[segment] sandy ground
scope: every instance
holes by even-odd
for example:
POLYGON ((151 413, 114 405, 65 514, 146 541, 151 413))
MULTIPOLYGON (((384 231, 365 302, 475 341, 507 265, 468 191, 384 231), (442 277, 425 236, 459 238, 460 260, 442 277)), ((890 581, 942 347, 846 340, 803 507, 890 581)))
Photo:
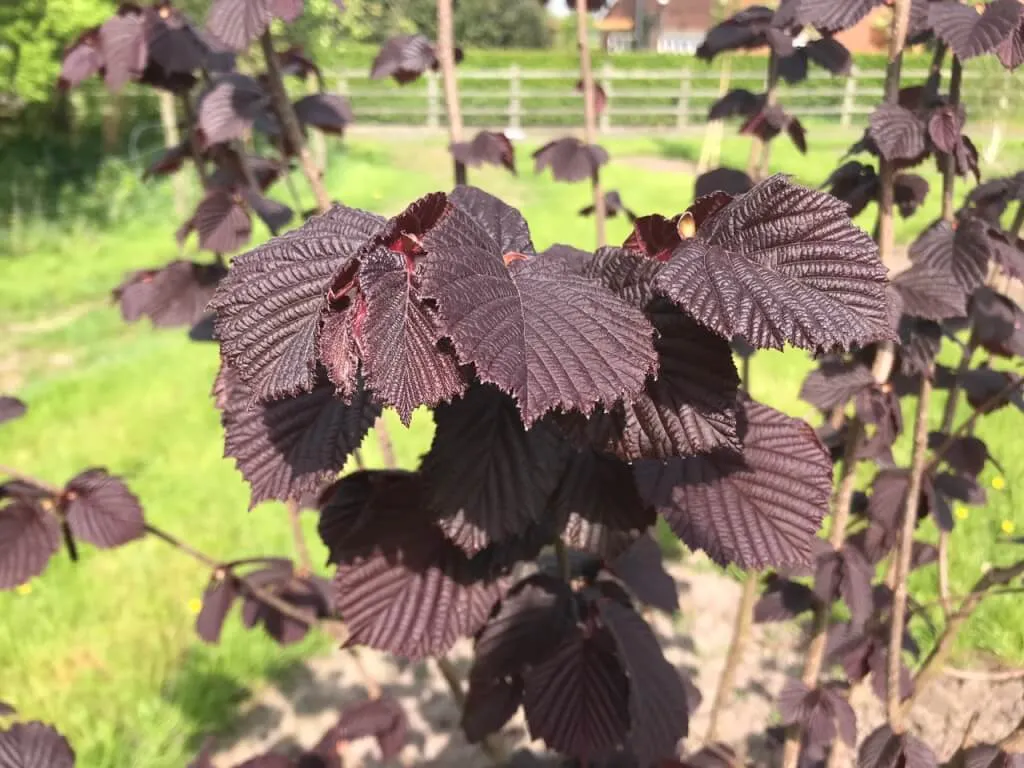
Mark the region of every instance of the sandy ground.
MULTIPOLYGON (((350 653, 337 652, 309 661, 283 686, 262 691, 253 699, 233 734, 221 740, 215 762, 218 768, 226 768, 271 748, 288 753, 315 743, 345 703, 367 697, 350 653)), ((687 748, 698 748, 707 727, 710 706, 731 635, 741 585, 709 567, 672 564, 670 569, 679 586, 681 611, 675 618, 657 614, 651 619, 670 663, 694 679, 705 699, 692 718, 687 748)), ((475 768, 494 764, 481 750, 466 743, 458 728, 459 713, 434 663, 403 664, 364 649, 359 658, 387 693, 399 699, 409 718, 413 734, 402 756, 402 765, 475 768)), ((739 669, 736 691, 719 727, 719 738, 747 754, 752 765, 768 766, 773 764, 764 729, 777 721, 773 702, 788 674, 800 674, 802 633, 794 625, 765 625, 755 627, 751 644, 739 669)), ((946 758, 957 746, 971 716, 980 713, 973 734, 980 741, 1002 739, 1024 716, 1024 681, 1000 683, 956 680, 946 677, 924 694, 910 719, 910 727, 946 758)), ((883 721, 883 708, 870 690, 860 689, 854 697, 860 739, 883 721)), ((372 739, 349 744, 345 765, 381 766, 378 751, 372 739)), ((506 727, 502 738, 509 749, 529 744, 521 713, 506 727)), ((470 663, 471 644, 464 640, 449 655, 464 673, 470 663)), ((544 747, 538 743, 530 745, 538 752, 544 747)))

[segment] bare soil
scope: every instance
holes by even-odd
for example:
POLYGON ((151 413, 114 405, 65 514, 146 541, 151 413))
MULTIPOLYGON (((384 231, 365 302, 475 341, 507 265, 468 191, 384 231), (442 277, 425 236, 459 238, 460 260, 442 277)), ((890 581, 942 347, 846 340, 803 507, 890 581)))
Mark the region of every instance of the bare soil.
MULTIPOLYGON (((313 745, 336 718, 341 706, 366 697, 351 654, 340 651, 309 661, 283 685, 266 689, 254 697, 233 733, 221 740, 215 764, 225 768, 272 748, 288 753, 313 745)), ((668 565, 679 586, 681 611, 675 618, 657 614, 649 617, 671 663, 695 681, 705 698, 691 720, 687 749, 699 748, 708 724, 710 706, 728 648, 741 585, 695 557, 686 565, 668 565)), ((494 764, 477 747, 467 744, 458 728, 459 712, 434 663, 404 663, 361 649, 361 662, 386 692, 401 701, 412 725, 412 736, 402 756, 402 765, 427 765, 442 768, 480 768, 494 764)), ((791 625, 757 625, 738 671, 735 694, 719 725, 719 738, 745 754, 753 766, 773 766, 772 746, 763 732, 778 720, 773 702, 788 675, 800 675, 802 632, 791 625)), ((1024 718, 1024 680, 998 683, 942 678, 922 695, 908 725, 944 758, 955 750, 972 716, 980 714, 972 734, 981 742, 1002 739, 1024 718)), ((883 707, 868 687, 857 688, 853 701, 857 714, 860 739, 884 721, 883 707)), ((349 744, 345 765, 383 766, 372 739, 349 744)), ((529 744, 521 712, 505 729, 502 738, 509 750, 528 745, 539 753, 542 743, 529 744)), ((466 675, 472 650, 469 641, 461 641, 449 656, 466 675)))

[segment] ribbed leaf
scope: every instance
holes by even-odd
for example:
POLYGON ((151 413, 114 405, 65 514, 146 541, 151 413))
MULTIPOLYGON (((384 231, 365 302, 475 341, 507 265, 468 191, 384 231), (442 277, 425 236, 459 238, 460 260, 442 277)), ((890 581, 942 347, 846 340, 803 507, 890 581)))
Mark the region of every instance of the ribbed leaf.
POLYGON ((480 742, 489 734, 500 730, 517 711, 522 700, 523 692, 523 683, 521 677, 513 676, 507 679, 489 680, 470 678, 465 704, 462 709, 461 726, 468 742, 475 744, 480 742))
POLYGON ((992 51, 1014 33, 1021 15, 1021 4, 1016 0, 993 0, 984 6, 984 10, 981 14, 971 5, 962 5, 956 2, 932 2, 928 10, 928 23, 938 38, 948 44, 957 57, 964 60, 992 51))
POLYGON ((898 291, 903 302, 903 309, 906 314, 938 322, 951 318, 965 317, 967 313, 967 293, 958 283, 956 278, 952 272, 939 271, 919 261, 893 278, 891 284, 898 291))
POLYGON ((853 625, 863 625, 870 615, 873 607, 871 596, 871 584, 874 573, 870 563, 865 559, 861 552, 854 548, 844 547, 839 550, 826 553, 818 557, 815 571, 814 592, 822 604, 829 605, 835 600, 842 598, 850 612, 853 625))
POLYGON ((905 161, 909 163, 916 162, 923 158, 926 152, 925 140, 926 132, 924 124, 915 113, 899 105, 883 104, 875 109, 871 116, 868 134, 875 144, 882 157, 891 161, 905 161))
POLYGON ((218 643, 226 617, 233 605, 238 593, 234 579, 229 575, 222 577, 213 575, 204 591, 201 608, 196 620, 195 628, 198 635, 204 642, 212 644, 218 643))
POLYGON ((353 122, 353 115, 351 107, 347 99, 337 94, 322 93, 308 95, 295 102, 293 106, 296 116, 303 124, 312 126, 327 133, 342 134, 349 123, 353 122))
POLYGON ((826 511, 831 490, 832 467, 829 455, 809 426, 753 401, 743 403, 740 434, 744 448, 743 454, 726 451, 660 462, 642 461, 634 465, 641 497, 656 507, 676 533, 688 546, 705 550, 719 564, 734 563, 747 568, 810 562, 812 541, 826 511))
POLYGON ((6 768, 73 768, 75 764, 75 755, 67 740, 51 726, 37 721, 15 723, 5 730, 0 730, 0 764, 6 768))
POLYGON ((101 548, 110 548, 120 546, 145 535, 145 522, 139 500, 127 487, 121 478, 109 474, 104 468, 93 468, 81 472, 68 482, 61 497, 61 507, 74 536, 101 548))
POLYGON ((361 701, 346 705, 342 710, 338 723, 331 729, 333 737, 340 742, 347 742, 370 736, 375 737, 380 748, 382 760, 389 761, 396 759, 407 739, 409 727, 408 719, 400 703, 388 694, 378 698, 361 701))
MULTIPOLYGON (((210 87, 200 98, 198 106, 198 127, 201 131, 206 146, 243 138, 251 129, 256 116, 268 105, 268 97, 259 82, 252 78, 238 73, 229 73, 216 78, 210 87)), ((218 3, 249 2, 253 0, 218 0, 218 3)))
POLYGON ((807 744, 814 746, 827 746, 832 744, 838 735, 852 748, 856 743, 856 717, 849 703, 834 684, 826 684, 810 690, 799 680, 789 677, 780 694, 778 702, 782 725, 800 725, 807 744))
POLYGON ((957 285, 968 294, 984 282, 988 270, 989 250, 985 222, 972 216, 966 216, 960 219, 956 228, 944 220, 935 221, 910 245, 909 256, 912 262, 926 265, 933 271, 952 275, 957 285))
POLYGON ((558 181, 575 182, 596 177, 601 166, 607 163, 609 159, 607 151, 598 145, 585 144, 575 137, 565 137, 545 144, 533 153, 535 172, 539 174, 546 168, 550 168, 553 178, 558 181))
POLYGON ((390 76, 401 85, 416 79, 429 69, 437 69, 438 61, 434 45, 424 35, 400 35, 387 40, 380 49, 372 64, 369 78, 376 79, 390 76))
POLYGON ((42 573, 52 556, 61 547, 61 530, 56 518, 29 501, 17 499, 0 506, 0 589, 11 589, 42 573))
POLYGON ((504 167, 514 174, 516 173, 515 162, 515 152, 513 144, 503 133, 491 131, 479 131, 471 141, 452 144, 449 148, 455 159, 468 166, 477 167, 487 164, 499 165, 504 167))
POLYGON ((214 0, 210 8, 207 20, 207 28, 216 38, 235 51, 242 51, 268 29, 272 16, 269 0, 214 0))
POLYGON ((128 82, 139 78, 145 68, 148 50, 145 32, 144 16, 137 8, 125 3, 119 8, 117 13, 101 25, 98 35, 103 58, 104 76, 107 87, 112 91, 118 91, 128 82))
POLYGON ((937 768, 938 761, 934 753, 926 744, 910 734, 895 734, 886 724, 871 733, 859 747, 857 768, 937 768))
POLYGON ((182 245, 192 231, 197 231, 200 247, 217 253, 229 253, 237 250, 250 241, 252 226, 251 218, 240 194, 229 188, 213 188, 208 191, 198 204, 192 216, 177 232, 178 241, 182 245))
POLYGON ((801 386, 800 397, 820 410, 827 411, 846 404, 860 392, 875 383, 869 368, 856 360, 847 361, 840 358, 826 358, 820 362, 818 367, 810 372, 801 386))
POLYGON ((773 176, 718 210, 699 225, 695 236, 684 241, 657 275, 657 288, 700 322, 727 339, 737 335, 758 347, 781 348, 786 342, 809 349, 844 347, 889 337, 884 269, 871 238, 851 225, 845 204, 830 196, 793 185, 782 176, 773 176))
POLYGON ((639 311, 620 301, 596 281, 572 273, 557 259, 506 253, 482 225, 456 206, 422 238, 429 255, 422 265, 422 295, 437 300, 440 325, 445 335, 451 338, 461 363, 473 363, 480 380, 496 385, 516 397, 525 424, 529 424, 553 408, 588 412, 597 404, 636 394, 656 364, 650 325, 639 311))

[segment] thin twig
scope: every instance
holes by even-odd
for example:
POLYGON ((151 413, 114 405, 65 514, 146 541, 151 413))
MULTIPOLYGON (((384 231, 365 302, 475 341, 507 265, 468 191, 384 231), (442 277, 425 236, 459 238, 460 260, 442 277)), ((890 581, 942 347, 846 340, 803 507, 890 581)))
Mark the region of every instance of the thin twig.
MULTIPOLYGON (((462 141, 463 127, 457 83, 453 23, 453 0, 437 0, 437 56, 442 76, 450 142, 454 144, 462 141)), ((467 181, 467 170, 465 164, 454 158, 454 179, 456 185, 465 185, 467 181)))
POLYGON ((308 546, 302 529, 301 518, 301 509, 297 500, 289 500, 286 505, 296 553, 296 557, 299 564, 301 575, 305 576, 314 572, 308 546))
POLYGON ((189 93, 181 93, 179 98, 186 121, 188 134, 188 143, 190 152, 196 172, 203 190, 207 188, 208 178, 200 144, 195 129, 196 120, 189 93))
POLYGON ((286 141, 297 154, 300 167, 307 179, 320 212, 327 212, 331 207, 331 201, 319 172, 306 145, 300 125, 288 96, 280 70, 269 29, 259 38, 267 70, 267 77, 272 103, 286 141))
MULTIPOLYGON (((575 4, 577 19, 577 41, 580 63, 580 70, 584 99, 584 142, 589 146, 596 142, 596 103, 589 41, 587 5, 587 0, 576 0, 575 4)), ((599 177, 599 172, 596 167, 592 176, 592 185, 596 239, 598 248, 606 243, 605 229, 606 215, 605 203, 599 177)))
POLYGON ((989 671, 979 670, 965 670, 947 666, 942 670, 945 676, 967 681, 976 681, 993 683, 1014 681, 1020 679, 1024 679, 1024 668, 1020 668, 1005 670, 993 670, 989 671))
POLYGON ((717 730, 719 718, 727 706, 735 685, 736 674, 743 657, 753 620, 753 608, 758 592, 759 572, 751 572, 745 578, 738 606, 733 632, 710 712, 709 721, 704 741, 709 744, 717 740, 717 730))

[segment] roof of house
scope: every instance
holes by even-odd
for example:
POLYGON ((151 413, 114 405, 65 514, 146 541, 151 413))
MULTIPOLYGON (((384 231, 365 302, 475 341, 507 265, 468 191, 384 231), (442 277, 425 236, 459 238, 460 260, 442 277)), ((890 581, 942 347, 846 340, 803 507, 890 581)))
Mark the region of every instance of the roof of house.
POLYGON ((666 30, 705 30, 711 25, 713 0, 670 0, 663 6, 656 0, 616 0, 605 16, 596 23, 597 28, 603 31, 625 31, 633 29, 637 1, 642 2, 645 15, 653 17, 660 16, 660 28, 666 30))

